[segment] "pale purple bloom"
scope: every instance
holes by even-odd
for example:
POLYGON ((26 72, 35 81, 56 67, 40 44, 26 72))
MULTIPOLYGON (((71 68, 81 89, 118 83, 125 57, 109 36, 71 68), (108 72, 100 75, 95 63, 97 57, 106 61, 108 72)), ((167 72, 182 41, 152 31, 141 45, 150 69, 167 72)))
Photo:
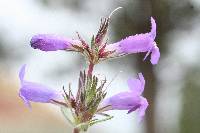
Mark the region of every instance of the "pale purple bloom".
POLYGON ((43 51, 48 51, 65 50, 73 50, 73 49, 72 45, 76 44, 80 44, 80 41, 79 40, 75 40, 62 37, 56 35, 48 34, 39 34, 34 36, 33 36, 30 42, 32 48, 33 47, 35 49, 39 49, 43 51))
POLYGON ((111 109, 114 110, 128 110, 128 113, 131 113, 133 111, 138 110, 139 119, 141 120, 145 114, 145 111, 148 105, 147 99, 140 95, 143 93, 145 84, 145 81, 143 76, 142 73, 138 73, 139 79, 132 79, 132 78, 128 80, 128 85, 130 90, 128 91, 119 93, 105 100, 101 106, 107 106, 111 105, 111 109))
POLYGON ((153 64, 157 64, 160 56, 159 48, 157 46, 155 40, 154 42, 156 35, 156 25, 155 21, 151 16, 151 30, 149 33, 141 34, 137 34, 133 36, 130 36, 126 38, 121 40, 121 41, 108 45, 107 44, 106 50, 109 51, 116 51, 112 54, 115 56, 117 56, 129 54, 143 52, 147 52, 147 54, 144 59, 151 53, 151 63, 153 64))
POLYGON ((20 88, 19 95, 23 100, 25 104, 29 107, 31 107, 30 102, 30 101, 35 102, 47 103, 51 103, 53 99, 54 100, 57 100, 62 98, 62 96, 60 92, 56 90, 54 90, 38 83, 31 82, 27 81, 24 79, 25 73, 26 64, 25 66, 24 64, 21 68, 19 73, 19 77, 21 84, 20 88))

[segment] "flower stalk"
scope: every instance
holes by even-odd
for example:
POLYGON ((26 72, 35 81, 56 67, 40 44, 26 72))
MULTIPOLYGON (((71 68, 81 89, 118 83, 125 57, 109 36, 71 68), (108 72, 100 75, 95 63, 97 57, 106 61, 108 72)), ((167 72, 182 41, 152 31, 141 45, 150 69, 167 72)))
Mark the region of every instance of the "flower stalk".
POLYGON ((94 65, 91 61, 88 68, 88 76, 90 76, 91 78, 92 74, 94 68, 94 65))
POLYGON ((73 133, 80 133, 80 130, 78 128, 74 128, 73 131, 73 133))

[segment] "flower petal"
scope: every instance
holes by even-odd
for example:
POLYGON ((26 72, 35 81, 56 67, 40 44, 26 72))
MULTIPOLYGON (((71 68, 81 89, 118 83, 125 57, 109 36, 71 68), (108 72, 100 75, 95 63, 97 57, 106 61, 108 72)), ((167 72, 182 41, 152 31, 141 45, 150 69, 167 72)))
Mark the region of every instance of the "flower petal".
POLYGON ((151 17, 151 30, 150 35, 154 40, 156 36, 156 23, 153 17, 151 17))
POLYGON ((158 47, 156 46, 152 49, 151 56, 151 63, 153 64, 157 64, 160 58, 160 52, 158 47))
POLYGON ((137 53, 142 52, 146 52, 152 47, 152 43, 154 40, 150 37, 148 33, 144 34, 139 34, 132 36, 127 37, 127 38, 122 40, 119 42, 119 46, 121 51, 119 52, 126 54, 137 53))
POLYGON ((112 106, 112 110, 129 110, 133 108, 133 107, 137 107, 139 105, 140 101, 140 97, 136 95, 131 92, 122 92, 120 93, 119 93, 115 95, 110 97, 103 101, 103 106, 106 106, 110 105, 112 106))
POLYGON ((157 64, 159 60, 160 56, 159 48, 156 46, 152 49, 151 58, 151 60, 150 60, 152 64, 157 64))
POLYGON ((139 72, 138 77, 139 75, 139 79, 136 79, 130 78, 127 82, 130 89, 134 94, 141 95, 144 90, 145 82, 145 80, 141 72, 140 74, 139 72))
POLYGON ((29 101, 22 95, 20 94, 22 93, 19 93, 19 97, 23 100, 25 105, 29 108, 31 108, 31 106, 30 101, 29 101))
POLYGON ((19 77, 21 81, 21 86, 19 91, 19 95, 27 106, 30 107, 30 101, 35 102, 47 103, 51 103, 53 99, 54 100, 58 100, 62 99, 62 94, 57 90, 55 90, 45 86, 38 83, 30 82, 24 80, 25 72, 25 65, 23 65, 19 73, 19 77))
POLYGON ((57 91, 43 85, 37 83, 29 82, 25 81, 23 85, 20 89, 20 96, 23 96, 27 101, 40 102, 45 103, 49 103, 53 100, 56 100, 60 98, 61 97, 62 97, 61 93, 60 93, 57 91))
POLYGON ((135 106, 129 110, 128 109, 128 113, 126 114, 128 114, 136 110, 140 107, 139 103, 137 106, 135 106))
POLYGON ((19 78, 21 82, 22 85, 24 79, 25 73, 25 71, 26 65, 23 65, 20 70, 19 74, 19 78))
POLYGON ((33 36, 30 42, 32 48, 33 47, 35 49, 39 49, 43 51, 48 51, 65 50, 72 50, 72 44, 78 44, 81 42, 77 40, 74 40, 62 37, 56 35, 48 34, 39 34, 34 36, 33 36))
POLYGON ((139 110, 138 108, 138 113, 139 121, 140 121, 144 118, 145 112, 149 104, 148 105, 147 99, 141 96, 141 100, 139 110))

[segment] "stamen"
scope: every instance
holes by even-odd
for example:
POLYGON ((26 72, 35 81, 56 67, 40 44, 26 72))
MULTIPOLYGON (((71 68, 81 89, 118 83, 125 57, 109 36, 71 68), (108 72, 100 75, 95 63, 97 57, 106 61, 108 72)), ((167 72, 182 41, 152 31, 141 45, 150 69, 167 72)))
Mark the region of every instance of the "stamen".
POLYGON ((113 14, 118 10, 124 7, 119 7, 115 9, 110 13, 110 14, 108 18, 110 19, 113 14))

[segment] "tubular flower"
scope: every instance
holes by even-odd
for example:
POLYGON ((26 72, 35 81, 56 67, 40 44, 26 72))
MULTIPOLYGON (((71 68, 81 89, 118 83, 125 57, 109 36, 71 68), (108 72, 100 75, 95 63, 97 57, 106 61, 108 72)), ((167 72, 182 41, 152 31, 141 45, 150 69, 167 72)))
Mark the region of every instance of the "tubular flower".
POLYGON ((145 60, 147 56, 151 53, 151 60, 150 60, 152 64, 157 64, 160 56, 159 48, 157 46, 155 40, 154 42, 156 35, 156 25, 155 21, 152 16, 151 19, 151 30, 149 33, 141 34, 137 34, 133 36, 130 36, 126 38, 121 40, 121 41, 108 45, 107 44, 106 50, 109 51, 115 51, 112 56, 118 56, 135 53, 146 52, 148 52, 147 53, 144 59, 145 60))
POLYGON ((49 34, 40 34, 33 36, 30 42, 32 48, 33 47, 35 49, 39 49, 43 51, 48 51, 65 50, 73 50, 73 49, 72 45, 77 44, 81 43, 79 42, 81 41, 66 38, 55 35, 49 34))
POLYGON ((139 79, 129 79, 128 81, 128 85, 130 90, 126 92, 122 92, 115 95, 109 98, 104 100, 101 106, 107 107, 105 106, 112 106, 107 110, 128 110, 128 113, 130 113, 133 111, 138 110, 139 119, 141 120, 145 114, 145 111, 148 106, 148 102, 147 102, 146 98, 142 97, 141 95, 144 90, 145 82, 144 78, 142 74, 143 73, 138 73, 139 79))
POLYGON ((53 100, 58 100, 62 98, 62 94, 61 93, 57 91, 40 84, 32 82, 31 82, 24 80, 25 73, 25 69, 26 65, 23 65, 20 70, 19 75, 20 82, 21 84, 20 88, 19 95, 27 106, 31 108, 30 101, 34 102, 49 103, 53 103, 52 99, 53 100))

